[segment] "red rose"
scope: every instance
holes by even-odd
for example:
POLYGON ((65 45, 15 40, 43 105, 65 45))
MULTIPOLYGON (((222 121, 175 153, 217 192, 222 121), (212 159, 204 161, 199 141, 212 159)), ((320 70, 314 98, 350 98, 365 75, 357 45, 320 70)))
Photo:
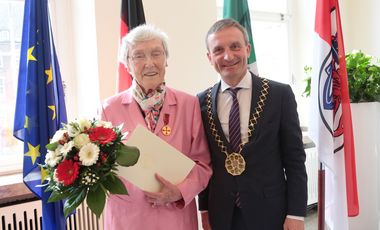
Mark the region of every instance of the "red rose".
POLYGON ((89 140, 90 138, 91 142, 95 142, 98 143, 102 145, 112 142, 117 138, 117 135, 114 130, 110 128, 100 127, 94 127, 96 128, 92 128, 89 133, 89 140))
POLYGON ((78 162, 75 162, 71 160, 63 160, 57 167, 56 172, 56 176, 58 180, 58 181, 62 182, 65 186, 71 185, 76 179, 78 177, 79 171, 80 166, 78 162))

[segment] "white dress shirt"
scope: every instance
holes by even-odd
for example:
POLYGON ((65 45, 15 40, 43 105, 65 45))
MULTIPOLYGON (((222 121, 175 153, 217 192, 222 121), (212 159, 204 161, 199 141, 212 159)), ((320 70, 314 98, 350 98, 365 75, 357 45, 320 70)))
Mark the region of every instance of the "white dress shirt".
MULTIPOLYGON (((252 89, 252 80, 250 72, 247 72, 241 81, 233 88, 241 88, 237 93, 237 97, 239 104, 240 118, 240 122, 241 138, 243 143, 246 143, 248 140, 248 125, 250 117, 250 112, 252 89)), ((224 134, 229 142, 229 115, 232 105, 233 100, 231 94, 227 90, 232 87, 225 82, 221 78, 221 86, 217 96, 217 109, 218 117, 220 121, 224 134)))

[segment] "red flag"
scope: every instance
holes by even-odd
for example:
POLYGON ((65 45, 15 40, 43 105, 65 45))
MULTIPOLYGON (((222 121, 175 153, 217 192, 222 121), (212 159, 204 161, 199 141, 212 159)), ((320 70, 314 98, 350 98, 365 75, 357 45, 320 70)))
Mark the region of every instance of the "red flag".
POLYGON ((338 0, 317 0, 316 16, 315 23, 315 57, 313 70, 311 98, 312 109, 311 114, 318 114, 318 117, 311 119, 310 134, 317 146, 320 161, 324 163, 326 167, 331 173, 331 178, 329 180, 326 174, 326 191, 326 218, 331 218, 335 226, 340 226, 332 229, 348 229, 347 216, 357 216, 359 212, 359 206, 357 188, 355 155, 351 116, 350 104, 343 38, 338 0), (327 200, 327 196, 331 196, 331 200, 327 200), (342 215, 346 216, 345 221, 342 215), (328 209, 330 204, 331 210, 328 209))
POLYGON ((357 216, 359 213, 359 206, 357 186, 356 171, 355 151, 352 124, 349 93, 348 86, 348 81, 346 65, 345 56, 343 37, 340 18, 340 14, 338 0, 334 0, 335 5, 337 12, 336 19, 337 17, 337 32, 338 50, 340 67, 339 69, 341 78, 340 81, 341 87, 342 119, 343 119, 342 124, 344 128, 344 148, 345 164, 346 182, 347 202, 348 216, 351 217, 357 216))
MULTIPOLYGON (((120 37, 120 41, 128 32, 130 30, 137 26, 145 23, 145 18, 142 0, 122 0, 121 11, 121 18, 120 37)), ((122 63, 119 63, 118 90, 120 92, 129 88, 132 82, 132 78, 122 63)))

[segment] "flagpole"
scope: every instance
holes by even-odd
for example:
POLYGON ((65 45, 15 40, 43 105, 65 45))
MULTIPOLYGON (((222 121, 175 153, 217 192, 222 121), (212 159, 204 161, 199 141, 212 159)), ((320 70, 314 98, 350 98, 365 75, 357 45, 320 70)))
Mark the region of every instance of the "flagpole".
POLYGON ((325 228, 325 170, 324 166, 322 162, 320 162, 320 164, 318 172, 318 230, 324 230, 325 228))

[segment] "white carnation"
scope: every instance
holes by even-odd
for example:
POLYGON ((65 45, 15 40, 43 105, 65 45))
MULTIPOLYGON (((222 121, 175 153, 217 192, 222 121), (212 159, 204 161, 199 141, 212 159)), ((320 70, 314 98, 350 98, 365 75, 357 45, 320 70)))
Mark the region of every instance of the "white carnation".
POLYGON ((45 163, 51 167, 55 167, 60 161, 62 158, 62 156, 59 151, 60 151, 60 148, 58 148, 54 151, 52 151, 48 150, 48 152, 45 157, 45 163))
POLYGON ((79 149, 83 146, 90 142, 89 136, 87 134, 83 133, 82 133, 78 135, 73 139, 74 143, 74 146, 79 149))
POLYGON ((105 121, 100 120, 100 122, 99 120, 96 126, 99 127, 112 128, 113 127, 111 122, 105 121))
POLYGON ((66 133, 68 133, 64 130, 60 130, 56 131, 56 132, 52 138, 50 142, 52 143, 57 142, 61 140, 65 140, 64 135, 66 133))
POLYGON ((99 155, 99 151, 100 151, 98 146, 92 143, 88 143, 82 147, 79 152, 79 159, 82 163, 83 165, 88 166, 95 164, 98 159, 99 155))
POLYGON ((82 131, 82 132, 90 128, 91 128, 91 122, 87 119, 79 119, 78 118, 77 123, 79 126, 80 131, 82 131))
POLYGON ((61 152, 63 156, 66 157, 67 153, 71 151, 74 146, 74 141, 70 141, 70 142, 64 144, 60 149, 60 154, 61 152))
POLYGON ((67 127, 68 135, 71 137, 75 137, 80 134, 80 130, 73 124, 69 124, 67 127))

